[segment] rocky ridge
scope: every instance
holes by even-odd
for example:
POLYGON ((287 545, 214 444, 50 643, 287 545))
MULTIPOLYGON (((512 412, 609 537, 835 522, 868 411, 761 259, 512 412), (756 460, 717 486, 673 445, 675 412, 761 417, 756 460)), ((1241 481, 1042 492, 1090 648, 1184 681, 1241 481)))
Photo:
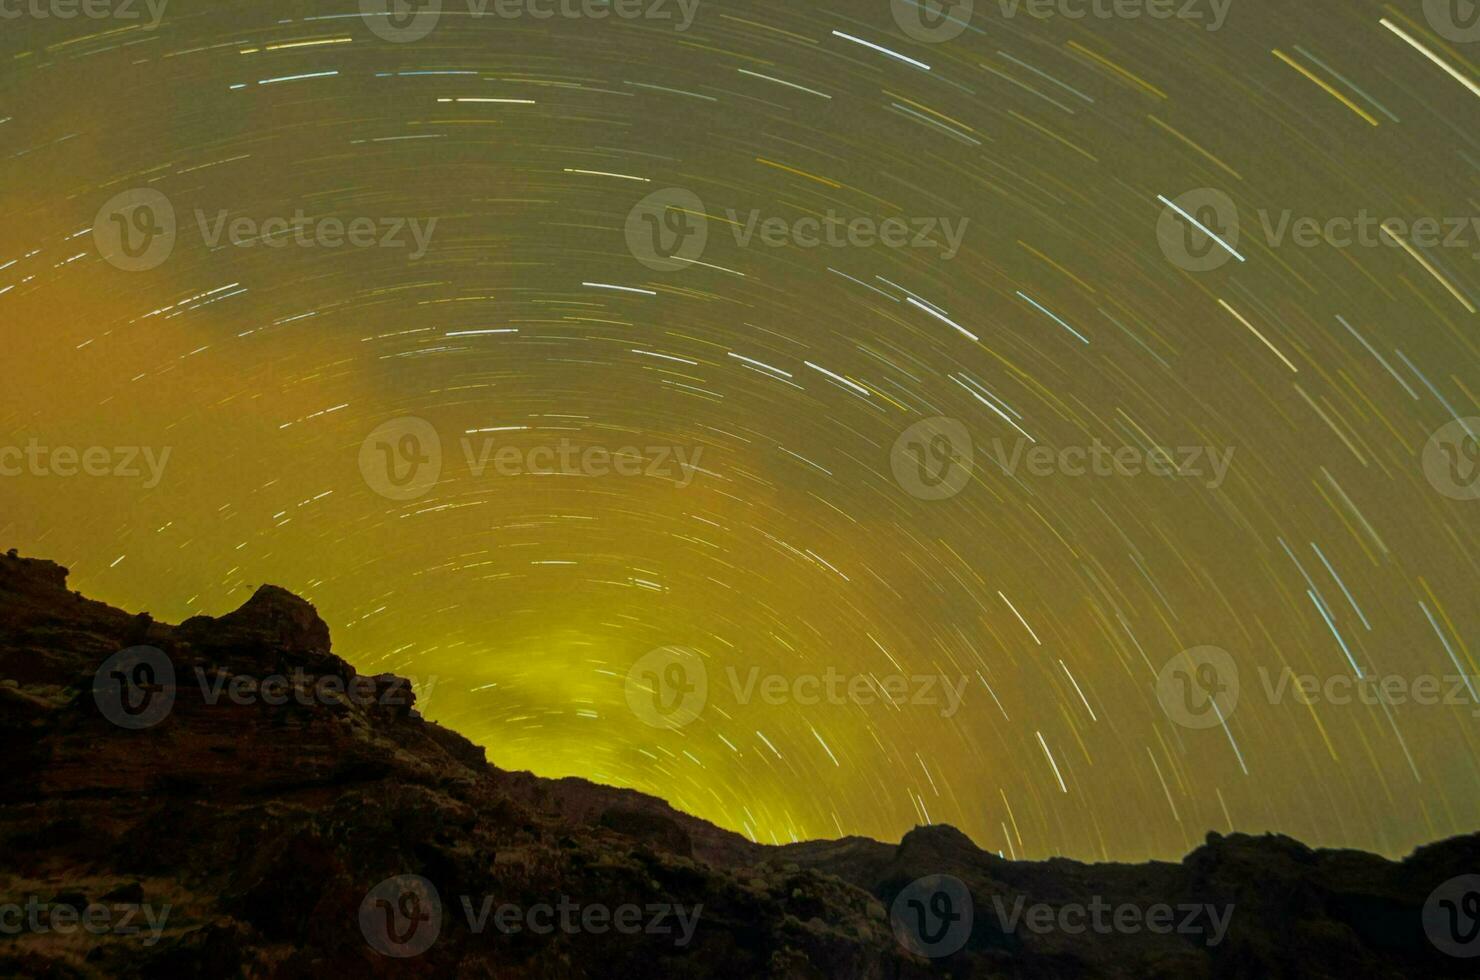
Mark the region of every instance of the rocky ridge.
POLYGON ((1398 862, 1355 851, 1314 850, 1284 836, 1212 835, 1180 863, 1096 864, 1002 860, 948 826, 917 827, 895 845, 858 838, 763 847, 633 791, 504 771, 486 762, 484 749, 420 716, 408 684, 390 675, 364 676, 331 651, 330 631, 307 601, 267 585, 235 612, 168 625, 69 592, 63 567, 11 554, 0 557, 0 865, 0 975, 33 977, 432 976, 529 978, 1342 977, 1474 976, 1480 945, 1480 877, 1480 834, 1435 843, 1398 862))

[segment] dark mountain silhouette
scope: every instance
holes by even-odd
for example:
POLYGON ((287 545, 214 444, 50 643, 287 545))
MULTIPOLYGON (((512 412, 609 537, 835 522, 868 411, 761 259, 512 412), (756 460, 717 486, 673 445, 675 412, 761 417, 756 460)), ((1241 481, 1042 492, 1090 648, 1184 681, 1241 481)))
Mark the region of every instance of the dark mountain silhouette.
POLYGON ((948 826, 916 828, 895 845, 855 837, 775 847, 757 845, 636 792, 504 771, 486 763, 483 749, 418 715, 408 685, 389 675, 363 677, 330 650, 329 630, 306 601, 268 586, 232 614, 169 626, 69 592, 61 566, 0 555, 0 975, 47 977, 600 977, 604 978, 1365 977, 1475 976, 1480 948, 1480 889, 1480 834, 1429 845, 1399 863, 1356 851, 1314 850, 1283 836, 1212 835, 1180 863, 1108 864, 1003 861, 948 826))

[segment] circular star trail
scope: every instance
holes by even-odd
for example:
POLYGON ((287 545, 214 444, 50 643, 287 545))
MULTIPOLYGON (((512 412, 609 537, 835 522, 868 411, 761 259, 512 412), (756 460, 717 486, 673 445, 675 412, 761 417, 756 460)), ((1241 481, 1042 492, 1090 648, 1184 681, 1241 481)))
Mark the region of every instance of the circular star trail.
POLYGON ((65 19, 61 0, 8 5, 0 39, 0 321, 7 372, 0 390, 0 533, 7 545, 69 564, 75 589, 168 620, 228 611, 269 581, 313 600, 352 664, 412 677, 425 715, 480 742, 499 766, 633 787, 764 842, 858 834, 893 840, 917 823, 951 823, 1005 856, 1178 857, 1210 830, 1270 831, 1395 854, 1480 822, 1476 726, 1480 241, 1480 40, 1450 4, 1351 2, 1028 3, 500 2, 427 5, 107 2, 65 19))

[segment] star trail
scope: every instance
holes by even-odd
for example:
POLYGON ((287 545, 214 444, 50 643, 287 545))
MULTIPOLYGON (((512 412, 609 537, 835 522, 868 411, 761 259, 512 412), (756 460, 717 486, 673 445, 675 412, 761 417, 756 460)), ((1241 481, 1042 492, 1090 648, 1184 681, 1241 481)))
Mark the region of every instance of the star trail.
POLYGON ((860 834, 893 841, 915 824, 950 823, 1005 857, 1176 858, 1213 830, 1268 831, 1391 854, 1480 825, 1477 550, 1480 540, 1480 22, 1459 2, 1212 0, 849 0, 811 4, 734 0, 441 0, 440 4, 0 0, 0 331, 0 544, 70 565, 73 589, 171 621, 230 610, 268 581, 311 599, 356 667, 411 677, 424 715, 480 742, 496 765, 635 788, 765 843, 860 834))

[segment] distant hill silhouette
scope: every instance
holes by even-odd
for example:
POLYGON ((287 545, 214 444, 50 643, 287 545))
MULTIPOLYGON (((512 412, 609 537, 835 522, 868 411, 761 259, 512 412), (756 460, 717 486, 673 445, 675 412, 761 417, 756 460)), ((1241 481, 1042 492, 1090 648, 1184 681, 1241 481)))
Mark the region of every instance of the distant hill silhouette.
POLYGON ((1356 851, 1314 850, 1283 836, 1212 835, 1180 863, 1102 864, 1004 861, 948 826, 917 827, 895 845, 858 838, 763 847, 633 791, 504 771, 486 763, 483 748, 419 716, 408 685, 389 675, 365 677, 330 651, 330 631, 306 601, 266 586, 232 614, 169 626, 70 593, 63 567, 11 554, 0 560, 0 976, 51 977, 505 977, 512 978, 1317 977, 1460 977, 1479 973, 1480 892, 1479 834, 1428 845, 1399 863, 1356 851))

